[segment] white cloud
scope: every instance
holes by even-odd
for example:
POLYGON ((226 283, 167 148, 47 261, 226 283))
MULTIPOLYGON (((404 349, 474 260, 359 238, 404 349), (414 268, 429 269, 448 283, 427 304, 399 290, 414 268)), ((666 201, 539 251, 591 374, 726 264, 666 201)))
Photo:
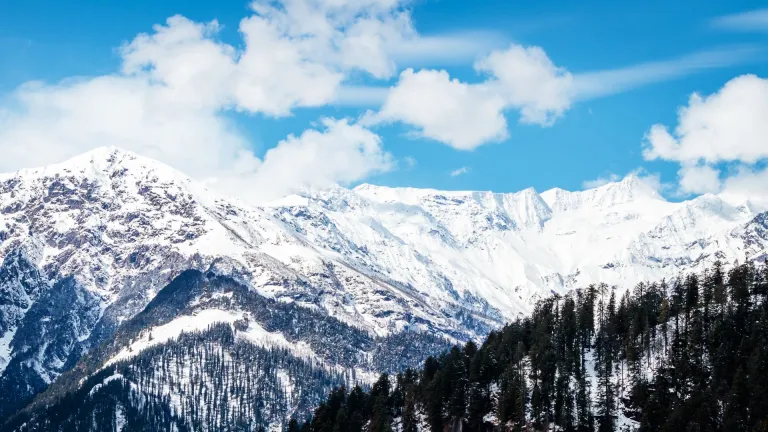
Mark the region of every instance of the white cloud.
POLYGON ((373 104, 383 99, 381 110, 372 122, 400 121, 414 127, 420 135, 440 141, 457 149, 470 150, 486 143, 502 140, 508 136, 505 113, 519 110, 520 122, 550 126, 569 109, 575 101, 596 98, 628 90, 642 85, 683 76, 705 69, 725 66, 751 58, 757 52, 755 48, 746 46, 701 52, 668 61, 652 62, 622 68, 574 74, 554 64, 541 47, 526 47, 514 44, 503 50, 496 50, 475 62, 475 70, 491 76, 479 83, 465 83, 449 77, 448 72, 428 69, 418 71, 406 70, 401 74, 399 82, 387 92, 383 88, 359 87, 342 90, 344 105, 373 104), (451 103, 449 98, 460 102, 451 103))
POLYGON ((678 115, 678 124, 672 135, 664 125, 654 125, 648 133, 644 157, 649 160, 658 159, 672 160, 691 164, 701 161, 708 163, 715 163, 723 161, 739 161, 753 163, 768 156, 768 104, 768 79, 762 79, 753 75, 743 75, 730 81, 716 93, 705 97, 695 93, 690 97, 688 106, 681 108, 678 115))
POLYGON ((325 121, 323 131, 314 131, 284 140, 268 154, 264 164, 253 154, 249 141, 227 115, 231 111, 287 117, 297 108, 322 106, 330 103, 355 104, 383 98, 387 91, 342 85, 348 77, 361 71, 375 78, 389 78, 398 72, 397 61, 420 59, 426 62, 466 59, 490 48, 498 39, 490 33, 473 33, 421 36, 414 29, 407 0, 258 0, 250 4, 253 14, 239 22, 242 43, 230 45, 218 39, 218 22, 199 23, 177 15, 120 47, 121 67, 115 74, 62 81, 56 84, 29 83, 12 92, 0 104, 0 170, 4 171, 56 162, 102 145, 115 145, 159 159, 196 177, 233 190, 250 190, 246 183, 259 181, 258 172, 279 172, 281 185, 274 181, 267 186, 277 190, 301 186, 314 181, 321 183, 355 181, 368 174, 390 168, 389 155, 382 150, 376 134, 346 121, 325 121), (314 168, 309 160, 277 169, 274 164, 296 148, 315 151, 314 168), (350 164, 343 167, 321 156, 328 155, 350 164), (332 145, 325 136, 340 140, 332 145))
MULTIPOLYGON (((256 15, 242 20, 240 28, 245 42, 241 49, 216 41, 217 22, 200 24, 179 16, 169 18, 166 24, 155 26, 153 33, 139 35, 120 49, 122 64, 120 71, 111 75, 64 81, 58 84, 28 83, 10 94, 0 106, 0 172, 53 163, 103 145, 119 146, 160 160, 230 193, 250 192, 259 183, 259 196, 292 189, 313 183, 350 182, 390 168, 389 155, 382 150, 379 137, 361 126, 342 121, 324 120, 324 131, 308 131, 298 137, 290 137, 268 152, 263 164, 253 153, 247 138, 227 116, 227 111, 233 110, 277 116, 289 114, 296 107, 321 105, 332 101, 345 72, 344 65, 307 56, 305 42, 311 38, 341 31, 322 18, 317 22, 286 23, 288 16, 266 18, 256 15), (303 33, 295 27, 307 26, 314 36, 303 33), (302 159, 301 154, 313 154, 312 159, 302 159), (285 162, 282 168, 276 168, 277 161, 285 162), (269 182, 261 181, 269 173, 269 182)), ((292 6, 307 2, 295 1, 292 6)))
POLYGON ((411 169, 416 167, 418 163, 416 159, 411 156, 407 156, 403 158, 403 160, 407 168, 411 169))
POLYGON ((114 145, 161 160, 199 178, 231 170, 235 167, 247 171, 255 169, 259 161, 248 149, 248 143, 226 118, 208 107, 186 103, 161 84, 156 84, 142 77, 104 76, 97 78, 54 85, 30 83, 16 90, 0 110, 0 171, 11 171, 21 168, 54 163, 100 146, 114 145))
POLYGON ((410 10, 405 7, 411 1, 389 0, 366 0, 360 1, 338 0, 257 0, 251 4, 258 15, 272 24, 295 44, 304 58, 336 65, 343 69, 356 69, 364 71, 379 79, 390 78, 398 73, 398 62, 419 65, 454 64, 458 61, 470 61, 501 43, 501 37, 492 32, 463 32, 423 36, 418 33, 412 23, 410 10))
POLYGON ((519 109, 521 113, 521 122, 549 126, 570 107, 573 77, 566 69, 554 65, 541 47, 524 47, 520 45, 512 45, 507 50, 493 52, 476 63, 475 68, 481 72, 487 72, 495 77, 485 84, 494 88, 504 97, 509 108, 519 109))
POLYGON ((246 139, 223 117, 191 106, 158 104, 155 100, 157 89, 141 80, 106 77, 65 87, 28 86, 16 93, 15 99, 24 105, 24 115, 1 111, 0 116, 0 171, 8 171, 23 167, 57 162, 84 151, 107 144, 119 146, 160 160, 227 193, 256 201, 271 199, 305 186, 353 182, 393 167, 391 156, 383 150, 380 138, 373 132, 344 120, 323 120, 323 130, 307 130, 298 137, 289 136, 267 152, 263 163, 250 152, 246 139))
POLYGON ((213 38, 219 30, 218 22, 200 23, 193 22, 181 16, 174 16, 167 19, 166 25, 155 25, 153 34, 142 33, 138 35, 129 43, 124 44, 119 51, 122 58, 122 71, 124 76, 142 78, 153 84, 157 84, 156 89, 164 92, 167 97, 181 104, 203 108, 216 107, 230 103, 231 96, 230 89, 226 88, 236 68, 236 53, 234 47, 216 42, 213 38), (191 87, 197 90, 190 92, 191 87))
POLYGON ((343 78, 343 74, 320 60, 311 60, 302 51, 302 44, 291 39, 282 37, 276 25, 268 20, 257 16, 253 16, 242 21, 240 25, 247 47, 239 59, 239 69, 234 82, 234 94, 237 106, 251 112, 263 112, 275 115, 288 115, 293 107, 306 106, 321 106, 332 101, 343 78))
POLYGON ((679 182, 679 193, 684 195, 689 194, 717 193, 721 190, 720 171, 708 165, 695 165, 693 166, 683 165, 678 172, 679 182))
POLYGON ((196 23, 180 16, 168 18, 167 25, 155 25, 153 34, 141 34, 122 48, 123 75, 145 77, 153 83, 162 84, 165 91, 179 103, 192 104, 213 109, 233 106, 240 110, 277 116, 288 115, 293 108, 319 106, 332 101, 343 78, 342 72, 331 65, 304 56, 301 43, 282 33, 275 24, 258 15, 243 19, 239 27, 245 43, 242 51, 214 39, 219 26, 215 21, 207 24, 196 23))
MULTIPOLYGON (((732 188, 734 184, 745 184, 747 178, 755 178, 751 173, 756 165, 768 158, 768 102, 768 80, 752 75, 744 75, 728 81, 718 92, 708 96, 694 94, 690 97, 688 105, 681 108, 678 113, 678 124, 672 133, 665 126, 658 124, 652 126, 646 136, 643 155, 648 160, 661 159, 680 163, 681 167, 678 173, 680 193, 693 193, 720 192, 724 186, 732 188), (723 163, 736 163, 742 167, 736 175, 726 173, 724 178, 717 166, 723 163)), ((768 193, 764 187, 763 194, 768 193)))
POLYGON ((314 0, 257 0, 252 3, 252 7, 257 14, 259 19, 268 24, 275 32, 291 42, 291 48, 296 50, 302 59, 333 65, 342 69, 358 69, 369 73, 377 78, 388 78, 395 74, 396 67, 387 50, 388 45, 401 41, 418 37, 410 19, 410 12, 401 7, 404 2, 384 0, 380 1, 314 0))
MULTIPOLYGON (((677 79, 710 69, 720 68, 753 61, 765 52, 763 48, 749 45, 740 45, 724 48, 719 48, 694 53, 671 59, 646 62, 618 68, 573 73, 571 87, 567 93, 571 103, 604 97, 628 91, 654 83, 677 79)), ((341 86, 338 103, 343 105, 372 107, 382 105, 386 97, 388 88, 381 86, 341 86)), ((426 53, 419 52, 419 58, 422 63, 434 64, 437 59, 426 53)), ((409 65, 413 66, 418 63, 418 59, 409 59, 409 65)), ((451 50, 440 51, 449 55, 451 50)), ((414 45, 410 43, 403 46, 414 45)))
POLYGON ((724 29, 736 31, 768 31, 768 9, 759 9, 757 10, 749 11, 735 14, 718 17, 711 21, 714 27, 724 29))
POLYGON ((506 139, 508 135, 505 111, 515 109, 521 112, 521 122, 550 125, 570 107, 569 92, 571 76, 567 71, 554 65, 541 48, 513 45, 504 51, 495 51, 476 63, 476 70, 492 74, 490 78, 480 84, 471 84, 452 79, 445 70, 423 69, 415 72, 410 68, 401 73, 398 83, 390 89, 379 113, 369 117, 368 121, 374 123, 400 121, 416 128, 419 135, 436 140, 461 150, 471 150, 486 143, 506 139))
POLYGON ((469 173, 470 170, 471 169, 465 166, 454 170, 449 173, 451 177, 456 177, 465 174, 469 173))
POLYGON ((748 201, 757 207, 757 211, 768 211, 768 205, 768 168, 757 169, 741 166, 734 175, 726 178, 722 186, 721 196, 734 202, 741 203, 748 201))
POLYGON ((338 183, 347 184, 363 179, 373 174, 390 170, 395 165, 392 156, 383 149, 381 139, 378 135, 359 125, 350 123, 346 120, 324 119, 322 122, 323 130, 308 129, 298 136, 290 135, 265 154, 263 163, 252 178, 250 189, 256 200, 275 199, 299 188, 315 186, 323 187, 338 183))
MULTIPOLYGON (((55 162, 102 145, 115 145, 162 160, 194 176, 241 191, 253 188, 242 186, 260 181, 258 172, 281 172, 267 188, 286 190, 314 182, 351 182, 393 166, 375 133, 347 121, 326 120, 322 128, 283 140, 263 162, 253 154, 249 140, 229 117, 230 112, 258 113, 271 117, 291 115, 298 108, 323 106, 328 104, 357 105, 384 102, 381 111, 369 119, 370 123, 399 121, 414 127, 418 134, 466 150, 508 137, 505 111, 519 110, 522 122, 549 125, 564 113, 578 94, 578 77, 553 64, 541 48, 513 45, 505 50, 494 51, 476 63, 476 70, 490 76, 480 83, 465 83, 451 78, 446 71, 406 69, 392 89, 352 85, 361 76, 386 79, 397 75, 403 61, 418 63, 467 61, 498 46, 500 38, 490 33, 462 33, 422 36, 414 29, 407 0, 257 0, 251 4, 253 14, 240 22, 241 43, 227 44, 218 39, 218 22, 199 23, 176 15, 146 34, 140 34, 120 48, 121 68, 113 74, 88 78, 70 79, 54 84, 30 82, 14 91, 0 105, 0 171, 55 162), (273 168, 278 161, 288 161, 295 148, 315 152, 317 168, 306 163, 285 166, 283 171, 273 168), (345 167, 322 158, 325 154, 356 163, 345 167), (325 135, 341 140, 332 145, 325 135)), ((642 79, 643 73, 633 72, 630 79, 611 79, 617 88, 642 79)))
POLYGON ((120 73, 87 79, 67 80, 59 84, 28 83, 11 94, 0 109, 0 149, 5 156, 0 163, 0 170, 10 170, 55 162, 102 145, 115 145, 158 158, 198 177, 217 176, 220 171, 231 172, 234 166, 249 172, 259 164, 246 140, 222 112, 228 108, 283 116, 296 106, 313 106, 332 100, 341 75, 320 64, 302 59, 285 38, 280 38, 260 17, 245 19, 241 26, 246 44, 241 52, 214 39, 219 25, 215 22, 200 24, 179 16, 168 18, 166 25, 155 26, 153 34, 141 34, 121 48, 122 64, 120 73))
POLYGON ((587 180, 582 183, 582 187, 585 189, 591 189, 599 187, 609 183, 615 182, 620 180, 620 176, 611 172, 609 175, 600 177, 596 179, 592 180, 587 180))
POLYGON ((415 72, 410 68, 400 74, 399 82, 390 91, 380 112, 371 119, 373 123, 380 122, 399 121, 416 127, 420 135, 445 143, 457 149, 470 150, 486 142, 502 140, 507 136, 506 121, 503 115, 504 103, 503 98, 481 86, 467 84, 451 78, 446 71, 422 70, 415 72))

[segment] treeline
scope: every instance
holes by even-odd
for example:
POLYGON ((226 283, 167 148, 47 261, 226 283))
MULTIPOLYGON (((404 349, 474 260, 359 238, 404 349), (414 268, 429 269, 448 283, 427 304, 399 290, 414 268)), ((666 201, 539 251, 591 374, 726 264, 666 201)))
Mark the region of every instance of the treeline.
POLYGON ((370 390, 336 388, 307 421, 291 420, 287 427, 290 432, 414 432, 427 429, 433 432, 511 430, 613 431, 626 430, 653 431, 768 431, 768 269, 751 263, 738 265, 726 272, 720 262, 700 275, 688 275, 667 283, 640 284, 620 297, 605 285, 593 286, 538 302, 532 315, 491 333, 481 348, 470 342, 436 357, 429 357, 421 370, 409 369, 394 376, 383 375, 370 390))

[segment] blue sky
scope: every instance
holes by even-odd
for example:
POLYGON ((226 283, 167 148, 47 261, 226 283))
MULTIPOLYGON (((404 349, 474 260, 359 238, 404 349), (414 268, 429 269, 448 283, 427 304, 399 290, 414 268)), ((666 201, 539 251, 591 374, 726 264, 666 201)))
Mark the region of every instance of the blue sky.
MULTIPOLYGON (((669 197, 708 191, 703 187, 681 188, 683 166, 717 168, 720 180, 745 167, 759 173, 764 167, 765 155, 713 158, 701 154, 690 160, 668 155, 654 158, 642 155, 644 138, 654 124, 677 126, 679 108, 687 105, 692 93, 715 94, 730 80, 745 74, 768 77, 768 20, 760 21, 762 1, 694 2, 539 1, 535 2, 424 0, 396 4, 395 11, 407 13, 413 29, 422 38, 437 36, 463 42, 468 48, 457 51, 456 44, 436 45, 447 53, 407 53, 407 42, 392 55, 396 62, 395 72, 383 78, 361 70, 344 71, 343 87, 372 87, 382 100, 406 68, 438 70, 467 85, 485 85, 489 73, 478 73, 473 65, 494 50, 502 51, 511 46, 540 47, 555 66, 577 78, 585 73, 619 70, 620 83, 600 90, 606 95, 570 98, 567 107, 546 125, 520 123, 521 109, 516 103, 505 102, 506 134, 463 149, 426 136, 419 124, 398 111, 364 126, 378 137, 389 161, 355 173, 331 174, 323 178, 354 184, 366 182, 395 186, 514 191, 533 186, 540 192, 555 186, 575 190, 598 178, 617 178, 639 169, 646 174, 658 174, 669 197)), ((0 16, 0 89, 7 129, 26 123, 30 109, 17 94, 29 81, 39 81, 50 91, 96 77, 118 74, 124 59, 118 48, 174 15, 181 15, 198 24, 218 20, 219 30, 209 37, 218 43, 244 50, 245 43, 238 29, 241 20, 255 13, 244 1, 80 1, 76 7, 59 2, 4 2, 0 16)), ((363 113, 376 113, 384 101, 350 101, 339 98, 316 107, 292 106, 289 113, 278 114, 245 108, 219 108, 217 112, 258 160, 290 134, 300 136, 308 128, 322 129, 318 122, 324 117, 345 118, 356 125, 363 113)), ((35 158, 18 159, 0 168, 13 169, 37 163, 35 158)), ((20 133, 0 138, 0 145, 19 146, 20 133)), ((67 143, 61 157, 81 148, 67 143)), ((46 122, 56 122, 57 118, 56 113, 44 116, 46 122)), ((58 135, 43 138, 55 145, 58 135)), ((105 141, 109 140, 109 132, 100 131, 105 141)))

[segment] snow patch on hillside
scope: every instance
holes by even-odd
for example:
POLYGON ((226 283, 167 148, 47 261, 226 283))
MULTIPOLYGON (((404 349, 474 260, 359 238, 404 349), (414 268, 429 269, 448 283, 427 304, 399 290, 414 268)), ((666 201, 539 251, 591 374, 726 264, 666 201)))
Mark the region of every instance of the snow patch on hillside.
POLYGON ((213 309, 207 309, 190 316, 180 316, 166 324, 144 330, 137 339, 133 341, 105 363, 105 366, 131 358, 147 348, 167 342, 177 337, 183 332, 201 331, 209 328, 212 324, 219 323, 227 323, 231 324, 241 319, 243 315, 241 312, 213 309))

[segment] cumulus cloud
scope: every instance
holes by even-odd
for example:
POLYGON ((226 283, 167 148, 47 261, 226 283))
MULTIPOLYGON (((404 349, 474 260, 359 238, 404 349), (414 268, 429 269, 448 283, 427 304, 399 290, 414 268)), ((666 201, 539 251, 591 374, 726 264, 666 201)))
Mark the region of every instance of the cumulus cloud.
POLYGON ((258 166, 258 160, 248 149, 248 142, 225 117, 209 108, 186 103, 164 86, 140 77, 105 76, 92 79, 52 85, 30 83, 16 90, 0 112, 0 170, 7 171, 53 163, 101 146, 114 145, 158 159, 182 170, 195 177, 203 177, 235 167, 248 171, 258 166))
POLYGON ((519 110, 521 122, 549 126, 569 108, 572 77, 565 69, 556 67, 541 48, 513 45, 506 50, 493 52, 476 63, 476 71, 491 75, 481 83, 467 83, 451 77, 446 70, 423 69, 418 71, 408 69, 401 73, 397 84, 390 89, 379 112, 368 119, 370 123, 399 121, 414 127, 419 135, 439 141, 461 150, 471 150, 483 144, 506 139, 508 135, 505 111, 519 110))
POLYGON ((241 51, 214 39, 219 28, 216 22, 201 24, 177 15, 168 19, 166 25, 155 25, 153 34, 141 34, 121 49, 123 62, 122 69, 123 75, 142 77, 153 83, 162 85, 164 91, 181 103, 214 109, 232 107, 244 111, 279 116, 288 115, 293 108, 319 106, 332 101, 343 78, 342 72, 333 66, 304 55, 302 45, 272 22, 257 15, 242 20, 239 27, 245 43, 241 51))
POLYGON ((678 172, 679 182, 679 192, 682 194, 692 194, 715 193, 719 192, 721 188, 720 175, 720 171, 708 165, 688 166, 684 165, 678 172))
MULTIPOLYGON (((681 192, 688 193, 719 192, 722 188, 721 174, 717 164, 732 163, 741 167, 736 176, 751 172, 754 166, 768 158, 768 106, 768 80, 752 75, 744 75, 728 81, 718 92, 708 96, 694 94, 690 97, 688 105, 681 108, 678 113, 678 124, 672 133, 666 126, 658 124, 652 126, 646 136, 643 156, 649 160, 660 159, 680 163, 679 179, 681 192)), ((727 185, 733 179, 725 179, 727 185)))
POLYGON ((379 136, 359 125, 351 124, 346 120, 324 119, 322 130, 309 130, 297 137, 291 135, 266 153, 263 162, 252 153, 245 137, 223 116, 193 105, 159 102, 156 86, 139 79, 104 77, 62 87, 26 86, 13 96, 24 108, 22 113, 0 110, 0 150, 4 156, 0 161, 0 171, 9 171, 25 166, 32 166, 57 162, 84 151, 107 144, 114 145, 160 160, 222 191, 258 202, 273 198, 308 185, 327 185, 333 183, 349 183, 392 168, 391 156, 383 150, 379 136))
MULTIPOLYGON (((377 78, 389 78, 396 72, 396 66, 388 51, 389 46, 411 39, 417 39, 418 35, 412 25, 409 11, 402 8, 403 1, 298 0, 256 0, 251 5, 258 15, 249 19, 290 41, 290 48, 295 50, 300 58, 334 65, 339 68, 364 70, 377 78)), ((269 47, 269 37, 262 42, 269 47)))
POLYGON ((768 168, 758 169, 741 166, 735 174, 728 177, 723 181, 721 195, 727 199, 731 199, 735 202, 741 202, 748 201, 757 206, 759 210, 764 211, 768 210, 768 192, 766 190, 768 183, 768 168))
POLYGON ((491 32, 466 32, 449 34, 423 35, 418 33, 412 22, 410 10, 406 6, 412 1, 406 0, 257 0, 251 5, 261 18, 274 25, 280 34, 290 38, 304 58, 333 64, 344 69, 356 69, 364 71, 376 78, 384 79, 397 75, 398 69, 397 62, 440 64, 454 64, 458 61, 470 61, 500 43, 501 37, 491 32))
POLYGON ((582 183, 582 187, 585 189, 591 189, 599 187, 605 185, 609 183, 615 182, 620 180, 620 176, 613 173, 611 173, 606 176, 599 177, 596 179, 591 180, 587 180, 582 183))
POLYGON ((486 84, 495 88, 504 97, 508 108, 520 109, 522 122, 549 126, 571 106, 573 77, 566 69, 554 65, 542 48, 534 46, 526 47, 519 45, 513 45, 506 50, 493 52, 476 63, 475 68, 479 71, 491 74, 494 78, 486 84))
POLYGON ((418 135, 434 139, 461 150, 470 150, 487 143, 502 140, 508 137, 506 114, 517 111, 521 123, 551 126, 577 101, 606 96, 651 83, 683 76, 705 69, 720 67, 744 61, 754 56, 757 50, 750 46, 704 51, 670 60, 643 63, 626 67, 573 74, 566 69, 555 64, 541 47, 513 44, 505 49, 492 51, 475 62, 475 70, 487 77, 477 83, 463 82, 451 77, 446 70, 423 69, 416 71, 409 69, 401 73, 398 83, 390 89, 371 87, 357 87, 342 90, 342 100, 349 105, 381 103, 382 107, 377 115, 368 118, 371 123, 397 121, 413 126, 418 135), (459 103, 449 103, 452 97, 459 103))
POLYGON ((192 105, 198 108, 216 107, 230 103, 232 90, 227 88, 236 68, 236 52, 233 47, 219 43, 213 39, 219 30, 218 22, 197 23, 180 16, 169 17, 164 25, 155 25, 153 34, 141 33, 130 42, 123 45, 119 51, 122 58, 121 71, 124 77, 135 77, 156 85, 155 89, 163 92, 168 99, 172 99, 180 105, 192 105), (194 87, 197 91, 189 92, 194 87))
POLYGON ((690 97, 688 106, 682 107, 678 114, 678 125, 671 134, 665 126, 657 124, 652 127, 648 134, 644 156, 648 159, 661 159, 685 162, 696 162, 700 160, 709 163, 716 163, 722 161, 740 161, 752 163, 768 156, 768 109, 768 79, 763 79, 753 75, 745 75, 733 79, 715 94, 707 96, 694 94, 690 97))
POLYGON ((415 72, 410 68, 400 75, 399 83, 391 89, 380 112, 374 116, 373 122, 399 121, 416 127, 421 136, 443 142, 455 148, 465 150, 472 149, 486 142, 504 139, 507 135, 506 128, 506 121, 502 112, 504 108, 504 100, 498 95, 480 86, 467 84, 451 78, 446 71, 422 70, 415 72))
POLYGON ((296 107, 322 106, 335 100, 340 85, 349 71, 360 70, 378 78, 390 78, 397 70, 388 47, 419 38, 410 20, 409 11, 399 8, 400 2, 355 2, 304 0, 259 1, 252 2, 253 15, 243 19, 239 26, 244 44, 241 50, 215 40, 219 27, 217 22, 197 23, 180 16, 170 17, 165 25, 155 26, 153 34, 141 34, 122 48, 123 73, 130 75, 144 73, 155 82, 164 84, 171 90, 187 96, 192 103, 205 103, 276 116, 286 116, 296 107))
MULTIPOLYGON (((262 164, 250 179, 250 193, 259 200, 266 200, 278 198, 297 189, 312 187, 324 187, 339 183, 348 184, 374 174, 390 170, 395 165, 392 156, 383 149, 381 138, 376 134, 357 124, 350 124, 348 120, 323 119, 321 129, 308 129, 298 136, 290 135, 265 154, 262 164)), ((223 182, 232 181, 224 177, 223 182)))
MULTIPOLYGON (((289 137, 267 153, 264 162, 255 156, 245 135, 228 117, 229 110, 283 117, 298 107, 323 105, 332 101, 349 68, 368 69, 362 65, 347 65, 340 56, 347 29, 337 27, 360 22, 359 2, 347 7, 339 1, 322 2, 290 1, 280 10, 262 9, 254 3, 256 14, 241 21, 240 28, 244 43, 240 49, 217 40, 218 22, 197 23, 180 16, 170 17, 165 24, 155 26, 152 33, 141 34, 120 48, 122 64, 118 72, 104 76, 65 80, 57 84, 34 82, 21 86, 3 100, 0 112, 0 170, 7 171, 53 163, 100 146, 113 145, 153 157, 232 194, 257 190, 252 185, 259 184, 259 197, 267 189, 283 191, 313 183, 350 182, 391 167, 388 154, 382 150, 378 135, 346 120, 323 120, 323 131, 311 130, 298 137, 289 137), (325 15, 302 17, 291 8, 320 4, 332 10, 325 15), (313 50, 316 46, 330 51, 328 59, 313 50), (295 149, 314 154, 312 159, 302 159, 295 149), (284 155, 294 155, 298 162, 290 164, 284 155), (276 161, 285 161, 282 170, 275 168, 276 161)), ((394 14, 384 2, 376 2, 373 13, 364 13, 367 20, 394 14)))
MULTIPOLYGON (((5 171, 53 163, 103 145, 114 145, 161 160, 228 193, 259 190, 259 195, 275 195, 264 190, 284 191, 314 183, 351 182, 393 167, 390 155, 383 150, 378 135, 347 120, 323 120, 320 128, 287 138, 268 151, 263 162, 253 152, 247 137, 230 118, 232 112, 279 117, 291 115, 295 109, 338 103, 367 103, 388 94, 386 90, 344 85, 349 76, 367 75, 374 79, 387 79, 399 73, 398 61, 437 62, 468 61, 498 43, 499 38, 491 33, 470 33, 423 36, 414 29, 407 0, 255 0, 250 5, 251 14, 239 22, 240 44, 226 44, 218 38, 220 27, 217 21, 203 23, 176 16, 123 44, 118 51, 121 61, 119 70, 109 75, 65 80, 56 84, 33 82, 21 86, 0 102, 0 170, 5 171)), ((484 137, 504 134, 505 121, 492 104, 475 117, 490 113, 491 129, 484 137)), ((482 102, 481 91, 446 83, 462 102, 482 102)), ((439 123, 427 126, 425 134, 443 138, 439 123)), ((467 145, 473 138, 459 137, 459 145, 467 145)), ((417 121, 441 122, 418 117, 417 121)))
POLYGON ((459 168, 454 170, 449 173, 451 177, 455 177, 466 174, 470 171, 469 167, 464 166, 464 167, 459 168))
MULTIPOLYGON (((394 166, 376 134, 365 126, 398 121, 413 127, 416 134, 465 150, 508 137, 506 114, 519 111, 520 122, 548 126, 565 113, 579 95, 578 76, 554 64, 541 48, 516 45, 497 51, 501 38, 489 33, 461 33, 423 36, 414 29, 408 0, 255 0, 251 5, 252 13, 238 24, 242 42, 228 45, 219 39, 219 22, 199 23, 177 15, 119 47, 120 69, 109 75, 64 80, 58 83, 27 82, 0 102, 0 171, 53 163, 102 145, 114 145, 153 157, 231 193, 255 189, 244 185, 260 184, 259 173, 279 172, 280 183, 259 187, 286 190, 311 183, 352 182, 394 166), (232 120, 232 113, 259 114, 268 117, 290 116, 296 109, 334 104, 358 105, 382 102, 381 110, 357 125, 347 120, 324 120, 320 128, 282 140, 262 161, 253 152, 247 137, 232 120), (476 83, 458 81, 442 69, 403 70, 399 62, 444 63, 474 59, 483 54, 474 67, 481 76, 476 83), (288 161, 296 148, 315 154, 314 159, 276 169, 276 161, 288 161), (392 89, 364 87, 358 83, 400 77, 392 89), (330 158, 351 162, 343 166, 330 158)), ((682 152, 684 137, 658 128, 651 131, 660 138, 654 148, 662 152, 665 138, 671 152, 682 152)), ((739 156, 744 161, 750 144, 745 144, 739 156)))

